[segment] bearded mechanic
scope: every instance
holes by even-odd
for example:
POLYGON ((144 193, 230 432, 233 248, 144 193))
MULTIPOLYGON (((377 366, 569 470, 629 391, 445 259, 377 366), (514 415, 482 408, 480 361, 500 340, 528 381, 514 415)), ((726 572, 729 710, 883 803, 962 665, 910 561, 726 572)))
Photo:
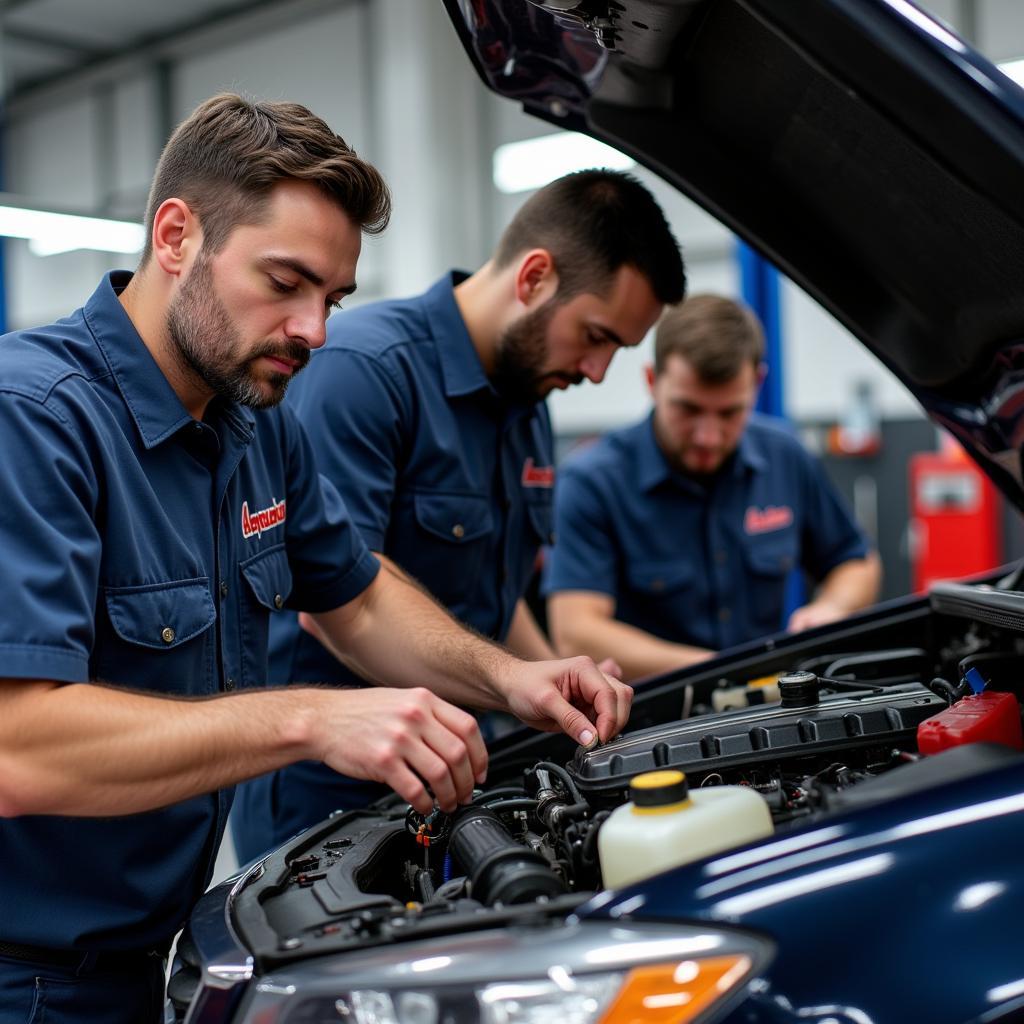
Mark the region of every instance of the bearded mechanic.
POLYGON ((164 955, 208 880, 237 781, 312 757, 343 773, 385 782, 422 811, 464 803, 486 772, 486 753, 474 717, 448 703, 509 711, 535 727, 568 730, 579 743, 616 732, 628 714, 631 692, 585 659, 526 663, 458 626, 442 608, 374 558, 349 520, 335 489, 316 474, 312 451, 292 413, 276 406, 290 379, 324 341, 327 310, 353 292, 362 233, 382 230, 391 204, 381 176, 305 107, 222 95, 203 103, 174 133, 159 162, 147 207, 148 243, 137 272, 107 275, 84 307, 54 325, 8 335, 0 346, 0 430, 18 443, 5 446, 0 544, 5 553, 6 605, 0 628, 4 674, 0 694, 0 1022, 155 1022, 162 1019, 164 955), (312 612, 326 642, 345 653, 365 676, 399 688, 265 690, 268 618, 285 606, 312 612))
MULTIPOLYGON (((679 247, 650 191, 632 176, 602 169, 565 175, 533 194, 506 227, 491 258, 472 275, 453 270, 418 297, 374 303, 330 318, 327 344, 313 357, 313 370, 297 381, 287 400, 309 435, 319 468, 339 490, 360 533, 378 556, 411 575, 460 619, 528 660, 556 657, 524 600, 539 547, 550 540, 554 476, 551 426, 544 398, 554 389, 602 379, 617 349, 638 345, 667 304, 680 301, 686 284, 679 247)), ((373 786, 344 778, 311 761, 286 767, 241 787, 231 818, 236 851, 243 861, 257 856, 336 810, 362 806, 379 794, 373 786)), ((271 681, 360 684, 360 677, 340 663, 291 616, 277 616, 271 630, 271 681)))
POLYGON ((763 376, 763 329, 750 309, 722 296, 698 295, 669 310, 657 326, 654 366, 646 371, 655 408, 641 423, 613 432, 565 463, 556 497, 556 542, 548 560, 544 582, 551 632, 561 653, 584 650, 615 658, 629 680, 705 660, 714 651, 787 628, 795 631, 826 624, 870 604, 878 596, 880 561, 819 464, 785 427, 752 413, 763 376), (783 620, 787 577, 798 567, 817 585, 812 599, 783 620))

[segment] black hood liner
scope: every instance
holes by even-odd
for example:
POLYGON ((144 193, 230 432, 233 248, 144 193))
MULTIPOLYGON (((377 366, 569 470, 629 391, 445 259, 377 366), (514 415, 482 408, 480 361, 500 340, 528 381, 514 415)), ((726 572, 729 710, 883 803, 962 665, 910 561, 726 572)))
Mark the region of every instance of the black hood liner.
POLYGON ((838 319, 904 381, 936 419, 952 430, 1013 500, 1024 508, 1019 451, 1024 432, 1024 307, 1024 93, 979 56, 910 6, 871 0, 627 0, 614 4, 583 0, 576 13, 609 15, 616 28, 614 51, 602 47, 588 28, 521 0, 445 0, 484 81, 545 119, 609 141, 672 183, 767 256, 838 319))

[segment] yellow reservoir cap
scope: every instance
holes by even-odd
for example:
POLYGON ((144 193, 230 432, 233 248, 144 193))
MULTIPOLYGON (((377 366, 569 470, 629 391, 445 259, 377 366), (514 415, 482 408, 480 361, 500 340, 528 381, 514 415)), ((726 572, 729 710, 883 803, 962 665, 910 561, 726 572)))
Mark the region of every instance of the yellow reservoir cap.
POLYGON ((685 774, 678 770, 661 770, 642 774, 632 778, 630 782, 630 794, 632 801, 637 808, 662 808, 670 805, 683 803, 687 800, 689 789, 685 774))

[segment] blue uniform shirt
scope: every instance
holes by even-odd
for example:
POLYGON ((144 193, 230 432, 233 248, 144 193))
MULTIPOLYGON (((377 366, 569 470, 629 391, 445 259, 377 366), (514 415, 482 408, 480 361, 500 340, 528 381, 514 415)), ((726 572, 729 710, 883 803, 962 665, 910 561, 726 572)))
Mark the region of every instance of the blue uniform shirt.
POLYGON ((717 650, 781 630, 787 576, 798 565, 817 581, 842 562, 866 556, 868 544, 818 463, 783 426, 754 415, 736 450, 707 487, 671 469, 655 439, 652 418, 606 436, 561 467, 555 502, 555 543, 545 571, 544 592, 579 590, 605 593, 616 599, 615 618, 668 640, 717 650))
MULTIPOLYGON (((119 271, 105 278, 84 308, 53 325, 0 338, 0 483, 4 497, 0 526, 6 585, 0 636, 3 676, 77 683, 94 680, 157 694, 196 697, 261 685, 266 681, 268 619, 281 606, 322 611, 343 604, 365 589, 380 567, 346 519, 343 503, 330 485, 321 486, 307 442, 291 413, 280 409, 257 412, 216 400, 200 424, 189 415, 139 337, 116 297, 131 275, 119 271)), ((46 947, 90 950, 148 948, 169 942, 208 883, 232 794, 223 790, 147 813, 101 819, 25 815, 0 824, 0 939, 46 947)))
MULTIPOLYGON (((453 272, 416 298, 370 304, 329 319, 327 343, 289 390, 288 402, 307 429, 320 470, 336 485, 370 548, 390 556, 462 620, 486 636, 504 640, 517 603, 530 581, 539 547, 550 538, 553 468, 551 427, 544 403, 522 406, 505 404, 491 386, 458 309, 452 289, 465 275, 453 272)), ((338 808, 360 807, 383 794, 383 787, 340 777, 318 763, 301 762, 242 786, 231 823, 236 850, 243 861, 255 857, 338 808)), ((271 629, 271 679, 278 683, 309 681, 352 684, 360 681, 307 634, 301 632, 293 615, 276 617, 271 629)))
MULTIPOLYGON (((370 304, 330 318, 327 344, 313 355, 309 369, 293 383, 287 400, 308 432, 320 470, 335 484, 369 547, 390 556, 458 617, 486 636, 504 640, 517 603, 530 581, 539 547, 550 539, 553 472, 551 425, 544 402, 525 406, 505 404, 490 385, 456 304, 452 287, 466 276, 455 272, 440 279, 425 293, 414 298, 370 304)), ((281 616, 272 624, 272 681, 353 681, 353 677, 313 639, 299 630, 294 616, 281 616)))

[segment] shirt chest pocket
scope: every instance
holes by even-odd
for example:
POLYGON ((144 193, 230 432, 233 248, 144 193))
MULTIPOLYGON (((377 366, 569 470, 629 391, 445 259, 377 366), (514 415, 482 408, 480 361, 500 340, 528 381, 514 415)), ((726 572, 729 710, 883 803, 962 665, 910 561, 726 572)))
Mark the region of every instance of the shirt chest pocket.
POLYGON ((479 495, 463 495, 422 492, 413 496, 413 511, 415 523, 415 538, 404 538, 414 544, 408 558, 398 560, 437 597, 446 604, 456 603, 475 582, 480 572, 487 571, 486 556, 493 543, 494 523, 489 498, 479 495))
POLYGON ((659 561, 647 563, 633 563, 627 566, 626 572, 631 588, 648 597, 655 598, 662 595, 675 594, 680 591, 692 589, 696 574, 694 565, 690 562, 659 561))
POLYGON ((747 582, 751 637, 773 633, 782 628, 785 606, 787 581, 790 573, 797 565, 797 536, 795 530, 784 530, 748 541, 744 556, 744 560, 748 573, 747 582))
POLYGON ((748 540, 745 552, 745 563, 750 572, 757 577, 773 578, 786 577, 796 564, 797 542, 795 531, 787 530, 758 538, 752 541, 748 540))
POLYGON ((104 588, 103 597, 113 636, 108 639, 98 634, 94 660, 94 673, 97 678, 141 688, 191 694, 210 693, 214 676, 215 643, 211 627, 217 618, 208 578, 202 577, 141 586, 104 588))
POLYGON ((244 596, 240 609, 240 653, 242 686, 262 685, 266 682, 269 621, 270 614, 284 609, 291 593, 293 583, 291 570, 284 545, 276 545, 254 555, 239 564, 244 596))
POLYGON ((678 641, 693 642, 704 635, 708 596, 706 583, 699 580, 696 566, 691 560, 667 560, 630 562, 625 567, 626 586, 619 593, 619 616, 630 623, 662 637, 678 641))

